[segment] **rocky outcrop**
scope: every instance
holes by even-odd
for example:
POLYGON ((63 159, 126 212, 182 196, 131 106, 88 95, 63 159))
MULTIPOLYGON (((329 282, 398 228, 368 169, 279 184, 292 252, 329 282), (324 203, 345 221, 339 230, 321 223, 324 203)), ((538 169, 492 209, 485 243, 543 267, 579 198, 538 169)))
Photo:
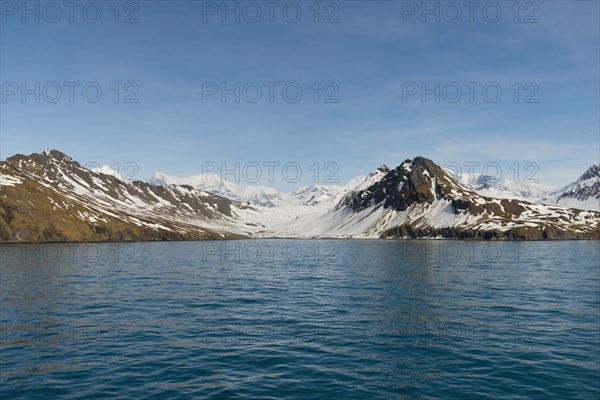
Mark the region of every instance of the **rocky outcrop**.
POLYGON ((480 195, 457 182, 450 174, 425 157, 417 157, 413 160, 406 160, 393 170, 383 166, 369 176, 377 178, 349 193, 337 204, 337 209, 359 215, 358 219, 362 221, 370 220, 370 216, 378 213, 379 219, 364 229, 383 238, 418 238, 433 237, 453 239, 512 240, 581 239, 600 239, 599 223, 600 216, 598 212, 543 205, 512 199, 495 199, 480 195))

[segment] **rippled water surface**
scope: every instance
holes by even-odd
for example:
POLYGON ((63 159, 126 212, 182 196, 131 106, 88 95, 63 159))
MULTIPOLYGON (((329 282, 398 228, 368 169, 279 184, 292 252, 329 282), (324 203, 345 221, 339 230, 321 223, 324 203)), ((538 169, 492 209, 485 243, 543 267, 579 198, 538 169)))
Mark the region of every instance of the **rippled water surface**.
POLYGON ((102 398, 209 398, 213 397, 362 399, 369 398, 485 398, 594 399, 600 396, 600 283, 599 242, 522 242, 500 243, 421 241, 262 241, 138 243, 122 244, 1 245, 0 368, 1 399, 102 398))

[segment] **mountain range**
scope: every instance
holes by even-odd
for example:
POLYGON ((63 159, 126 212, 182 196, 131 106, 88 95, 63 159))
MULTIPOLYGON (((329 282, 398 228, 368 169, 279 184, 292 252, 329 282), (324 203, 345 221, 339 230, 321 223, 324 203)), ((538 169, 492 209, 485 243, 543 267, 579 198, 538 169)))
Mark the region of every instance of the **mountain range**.
POLYGON ((185 179, 158 173, 146 181, 125 182, 107 166, 90 171, 59 150, 48 149, 40 153, 25 155, 17 154, 0 162, 0 242, 172 240, 255 238, 428 238, 503 240, 508 239, 600 239, 600 164, 593 165, 576 181, 559 190, 538 184, 515 183, 506 179, 497 180, 483 175, 468 178, 444 169, 425 157, 409 158, 394 168, 382 165, 367 176, 354 179, 345 185, 311 185, 286 193, 264 186, 240 185, 222 180, 217 176, 199 175, 185 179))
POLYGON ((600 164, 594 164, 577 180, 558 190, 551 186, 529 181, 515 182, 504 177, 497 178, 493 176, 478 174, 456 174, 451 171, 447 171, 454 179, 475 192, 488 197, 518 199, 541 204, 558 205, 570 208, 576 208, 596 211, 600 211, 600 164))

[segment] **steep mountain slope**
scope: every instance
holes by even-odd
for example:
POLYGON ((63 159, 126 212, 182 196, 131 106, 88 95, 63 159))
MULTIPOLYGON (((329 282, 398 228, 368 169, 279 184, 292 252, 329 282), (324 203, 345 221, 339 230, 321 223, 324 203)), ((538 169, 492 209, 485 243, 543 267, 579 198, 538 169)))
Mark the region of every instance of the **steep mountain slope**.
POLYGON ((553 192, 541 201, 548 204, 556 204, 566 207, 600 211, 600 164, 595 164, 588 169, 581 177, 574 182, 557 191, 553 192))
POLYGON ((0 241, 18 241, 63 240, 67 241, 94 240, 154 240, 238 237, 239 233, 232 234, 229 229, 240 231, 233 208, 244 208, 230 200, 182 186, 160 187, 137 181, 130 183, 123 182, 113 176, 88 170, 61 152, 54 150, 47 150, 40 154, 16 155, 0 163, 2 178, 0 185, 0 241))
POLYGON ((423 237, 497 239, 586 239, 599 237, 600 213, 542 205, 511 199, 495 199, 479 195, 458 183, 444 170, 426 158, 418 157, 413 160, 408 160, 392 170, 383 165, 367 177, 363 183, 342 198, 335 207, 316 216, 311 215, 298 218, 275 227, 284 236, 380 237, 389 238, 418 238, 423 237))

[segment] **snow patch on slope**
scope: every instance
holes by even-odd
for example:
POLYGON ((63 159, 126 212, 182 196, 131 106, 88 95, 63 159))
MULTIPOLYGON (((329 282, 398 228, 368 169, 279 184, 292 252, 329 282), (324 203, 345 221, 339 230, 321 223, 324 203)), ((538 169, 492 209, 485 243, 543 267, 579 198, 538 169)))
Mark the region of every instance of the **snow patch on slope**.
POLYGON ((91 171, 96 173, 101 174, 112 176, 120 180, 120 181, 124 181, 123 177, 118 172, 106 165, 96 168, 92 168, 91 171))

